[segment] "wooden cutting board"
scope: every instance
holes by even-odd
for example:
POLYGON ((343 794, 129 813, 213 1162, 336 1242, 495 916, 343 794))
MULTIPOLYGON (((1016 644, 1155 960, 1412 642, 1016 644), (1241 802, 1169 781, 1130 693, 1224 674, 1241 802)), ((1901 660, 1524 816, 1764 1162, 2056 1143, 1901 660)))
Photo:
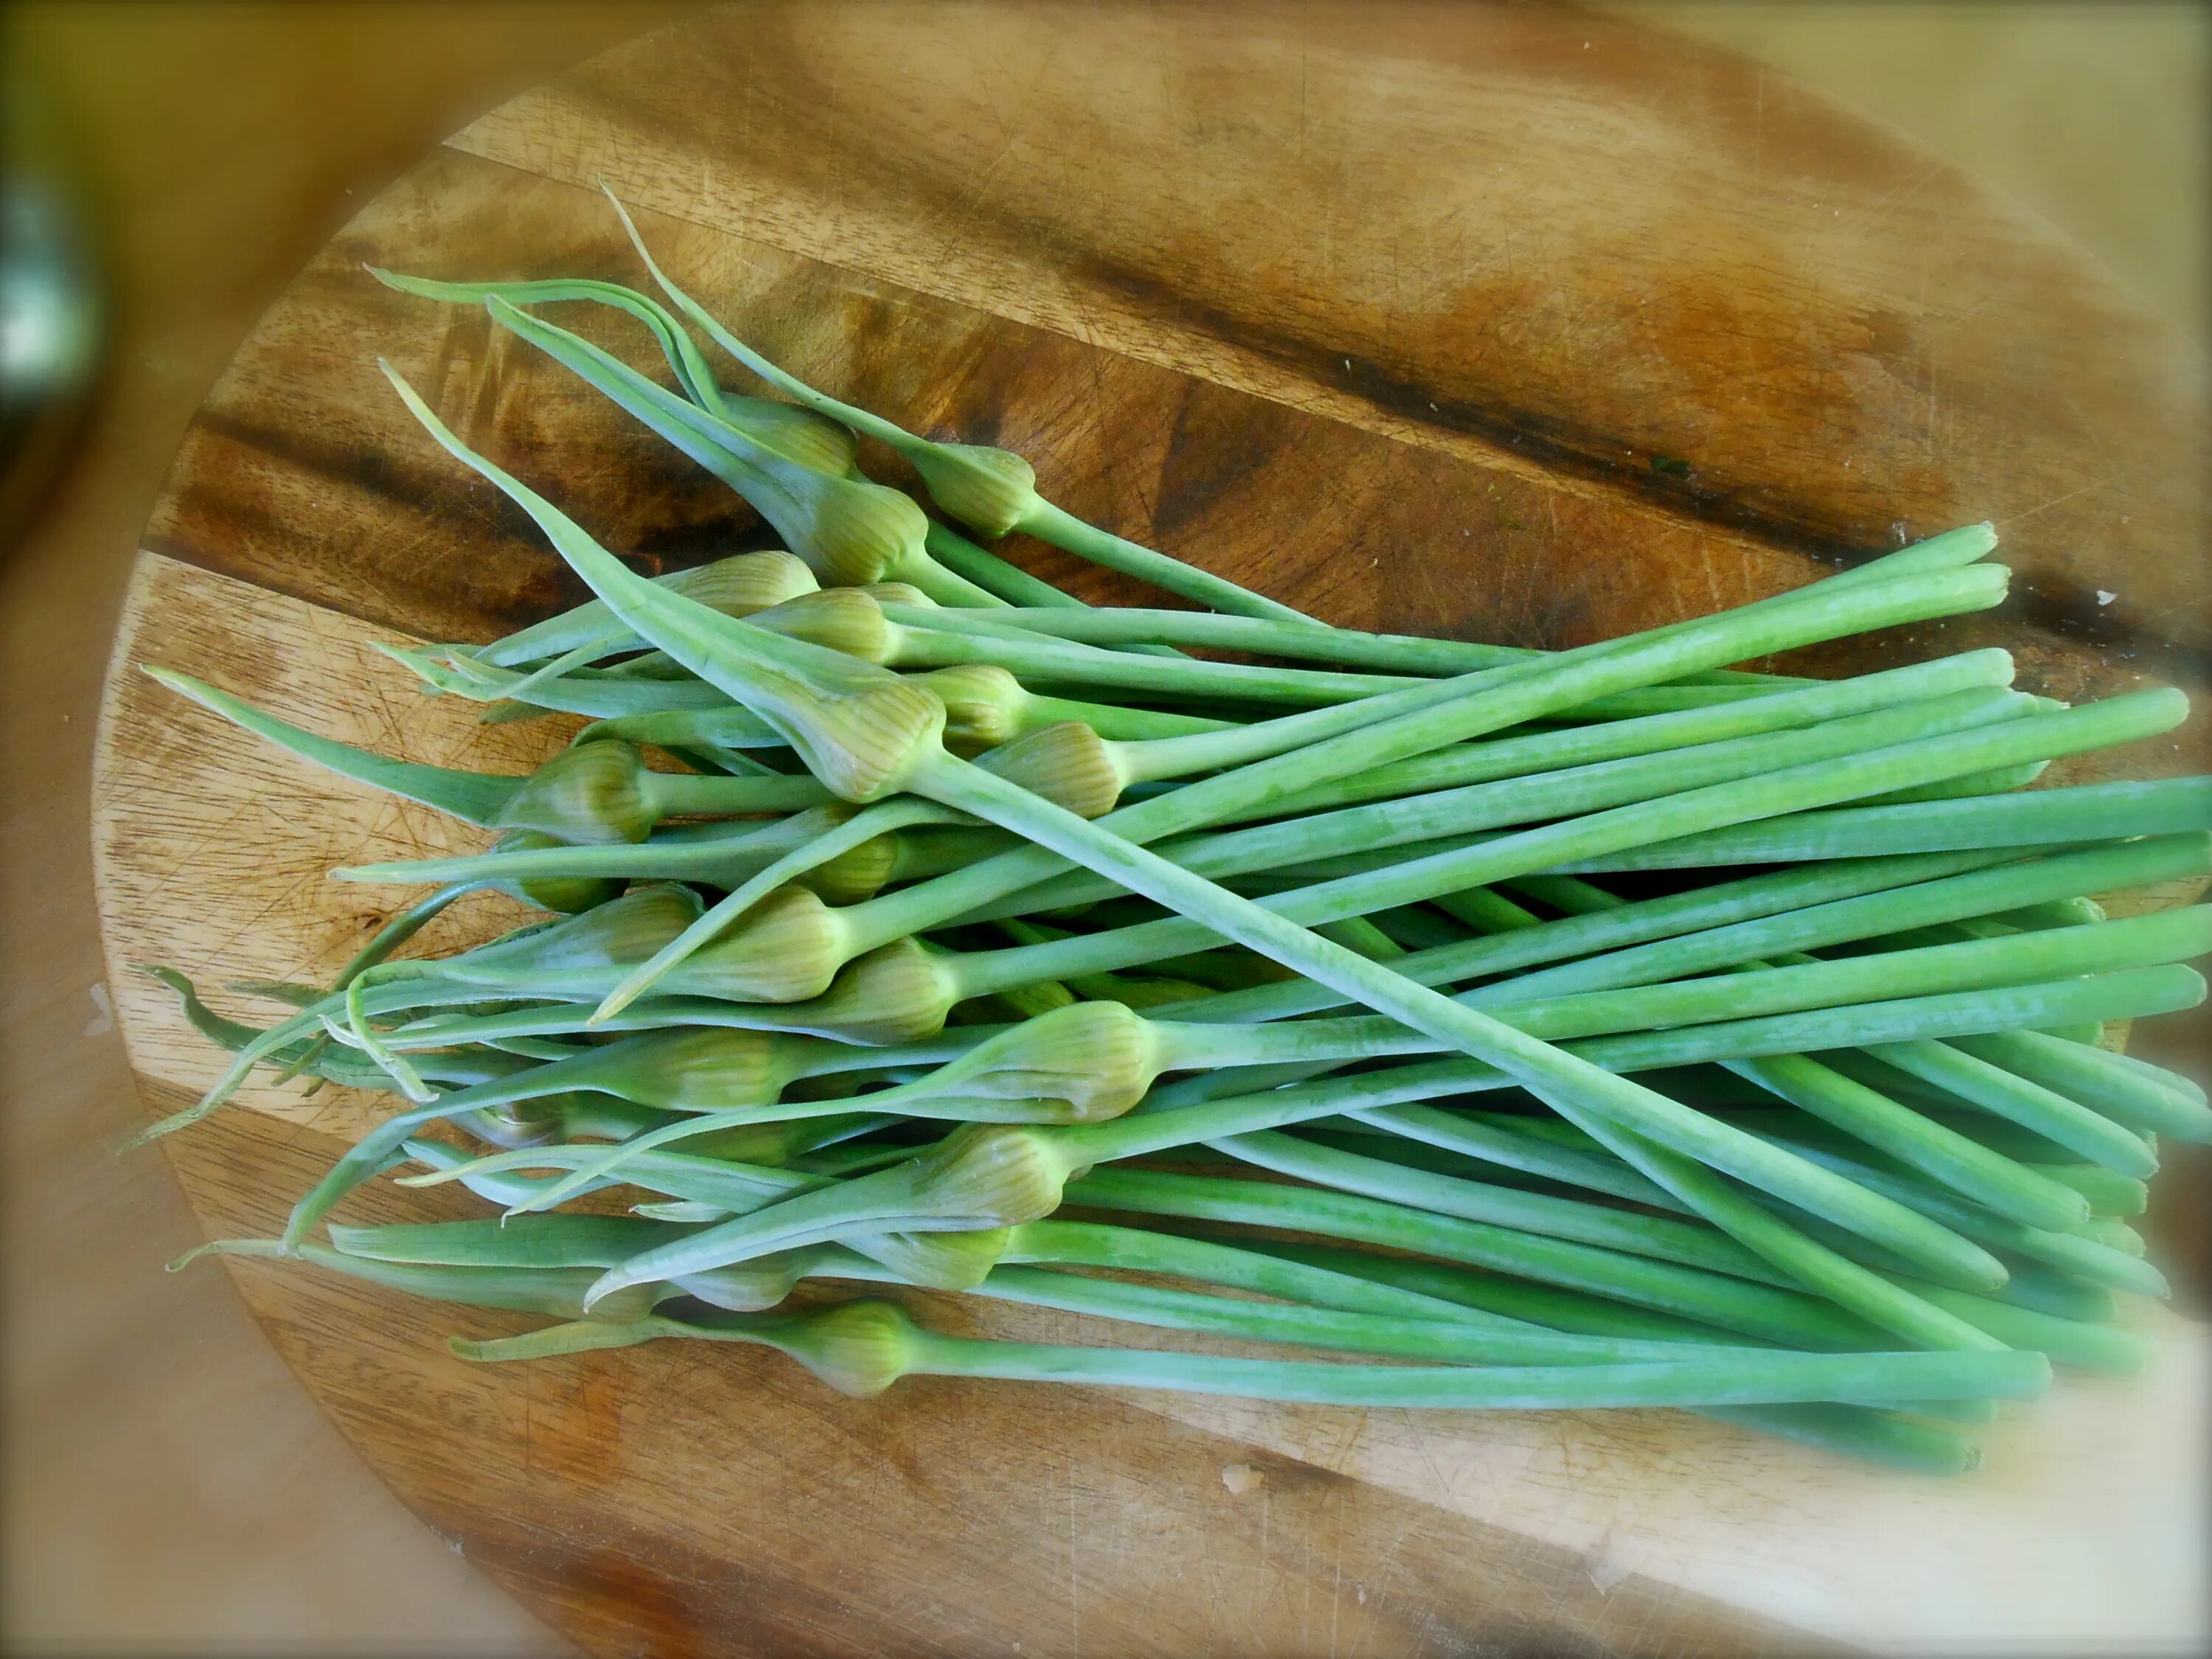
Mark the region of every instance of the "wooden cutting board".
MULTIPOLYGON (((132 963, 165 962, 207 980, 325 977, 407 893, 326 882, 331 866, 476 846, 481 836, 296 765, 161 692, 132 664, 177 665, 318 728, 419 760, 520 770, 566 737, 563 722, 489 727, 411 691, 370 641, 488 637, 578 595, 525 520, 429 446, 376 373, 388 356, 462 433, 650 569, 764 544, 750 510, 483 319, 383 290, 363 262, 443 276, 641 276, 593 181, 621 193, 672 273, 799 373, 921 429, 1018 448, 1064 505, 1341 623, 1560 647, 1760 596, 1961 520, 1993 518, 2020 580, 2004 612, 1806 654, 1824 672, 1993 641, 2014 647, 2026 682, 2069 698, 2203 677, 2201 367, 2056 234, 1923 152, 1751 65, 1617 21, 1536 6, 876 4, 744 8, 645 38, 477 121, 367 207, 266 315, 189 431, 154 520, 118 639, 98 756, 94 829, 112 985, 148 1109, 172 1110, 213 1078, 216 1060, 132 963)), ((2137 1382, 2072 1382, 1991 1431, 1981 1473, 1948 1484, 1883 1475, 1668 1413, 1439 1419, 915 1381, 872 1401, 843 1401, 772 1357, 661 1346, 514 1368, 468 1368, 437 1340, 524 1322, 384 1297, 314 1273, 241 1266, 237 1280, 275 1342, 373 1467, 455 1547, 593 1652, 1399 1652, 1482 1648, 1761 1650, 1796 1637, 1890 1646, 2187 1641, 2201 1621, 2203 1332, 2147 1313, 2161 1358, 2137 1382)), ((256 1083, 236 1109, 164 1145, 210 1235, 264 1234, 379 1104, 256 1083)), ((465 1201, 380 1186, 357 1212, 386 1218, 464 1213, 465 1201)), ((1095 599, 1134 594, 1047 549, 1009 552, 1095 599)), ((2112 757, 2076 776, 2168 771, 2199 763, 2179 746, 2112 757)), ((450 945, 514 920, 489 902, 439 924, 450 945)), ((961 1329, 1012 1329, 944 1303, 928 1314, 961 1329)), ((647 367, 622 330, 579 324, 647 367)))

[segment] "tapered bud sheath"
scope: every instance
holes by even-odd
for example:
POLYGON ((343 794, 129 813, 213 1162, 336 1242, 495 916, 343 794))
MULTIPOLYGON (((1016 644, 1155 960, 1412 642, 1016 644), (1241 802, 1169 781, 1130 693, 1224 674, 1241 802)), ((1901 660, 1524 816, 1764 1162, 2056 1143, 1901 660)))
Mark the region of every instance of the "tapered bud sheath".
POLYGON ((637 1104, 682 1112, 702 1113, 773 1102, 788 1082, 805 1073, 809 1046, 801 1039, 731 1028, 672 1027, 627 1037, 501 1081, 483 1092, 494 1094, 547 1087, 594 1089, 637 1104))
POLYGON ((594 1297, 636 1284, 727 1265, 803 1244, 844 1239, 857 1231, 968 1231, 1012 1226, 1042 1218, 1058 1206, 1066 1182, 1083 1166, 1054 1131, 1016 1125, 966 1124, 909 1160, 853 1180, 800 1194, 633 1257, 607 1272, 592 1291, 594 1297))
MULTIPOLYGON (((817 590, 817 583, 802 560, 779 550, 742 554, 653 578, 659 584, 730 617, 747 617, 817 590)), ((480 662, 507 667, 551 658, 617 635, 605 648, 608 653, 638 647, 633 635, 626 646, 619 638, 628 631, 602 600, 592 599, 558 616, 516 632, 471 653, 480 662)))
POLYGON ((1010 1225, 959 1231, 927 1232, 888 1232, 854 1234, 842 1241, 846 1246, 892 1269, 910 1283, 927 1288, 951 1291, 969 1290, 981 1283, 1005 1255, 1015 1234, 1010 1225))
MULTIPOLYGON (((628 882, 619 876, 523 875, 507 878, 494 876, 484 884, 520 900, 559 914, 576 915, 616 899, 623 892, 628 882)), ((526 851, 539 851, 568 845, 556 836, 532 830, 516 830, 501 836, 493 847, 493 854, 503 856, 526 851)))
POLYGON ((888 621, 872 592, 855 587, 833 587, 806 594, 750 617, 753 626, 878 665, 892 661, 897 637, 896 625, 888 621))
MULTIPOLYGON (((1032 694, 1021 685, 1010 671, 995 664, 972 664, 928 670, 908 677, 939 696, 947 708, 946 748, 968 757, 1062 720, 1079 720, 1103 737, 1121 739, 1182 737, 1224 730, 1229 723, 1206 718, 1032 694)), ((660 708, 600 718, 578 733, 577 741, 618 738, 635 743, 680 747, 709 744, 737 750, 780 746, 783 739, 749 711, 724 702, 714 707, 660 708)), ((498 693, 497 683, 468 689, 468 695, 498 693)), ((416 672, 443 672, 440 665, 410 661, 416 672)), ((594 682, 592 695, 601 695, 607 680, 594 682)))
POLYGON ((978 664, 937 669, 916 677, 945 704, 947 715, 943 740, 948 749, 968 758, 1023 735, 1023 708, 1029 696, 1009 671, 994 665, 978 664))
POLYGON ((807 888, 783 887, 755 907, 728 935, 700 949, 660 981, 664 994, 709 995, 737 1000, 798 1001, 817 996, 828 988, 848 951, 839 915, 807 888))
POLYGON ((701 910, 698 898, 687 889, 669 883, 635 889, 613 901, 574 916, 522 929, 449 958, 386 963, 367 977, 376 980, 425 975, 469 979, 482 975, 487 982, 505 973, 520 969, 547 972, 595 969, 646 958, 695 919, 701 910))
POLYGON ((780 1316, 773 1335, 766 1340, 825 1383, 848 1396, 866 1397, 883 1392, 911 1368, 916 1327, 895 1304, 874 1299, 854 1299, 794 1316, 780 1316))
MULTIPOLYGON (((841 915, 805 887, 781 888, 755 907, 724 936, 698 948, 659 981, 657 988, 665 995, 694 995, 734 1002, 783 1003, 808 1001, 826 991, 850 950, 841 915)), ((431 971, 520 994, 569 996, 600 995, 611 987, 604 969, 650 962, 701 915, 695 897, 683 910, 669 904, 611 929, 611 946, 555 958, 537 953, 484 960, 472 953, 431 965, 431 971)), ((609 904, 590 916, 617 908, 609 904)))
POLYGON ((721 391, 703 356, 687 332, 657 302, 624 286, 588 280, 564 279, 498 283, 449 283, 403 275, 370 266, 369 272, 387 287, 422 297, 477 307, 495 296, 513 306, 588 301, 624 311, 646 325, 662 349, 686 396, 702 409, 741 428, 754 440, 817 471, 841 476, 851 471, 854 458, 854 435, 847 428, 810 410, 781 401, 733 395, 721 391))
POLYGON ((1140 577, 1219 610, 1317 626, 1301 612, 1177 561, 1097 530, 1057 508, 1036 494, 1033 469, 1018 456, 1001 449, 930 441, 872 413, 835 399, 785 371, 739 339, 660 271, 620 203, 608 195, 643 261, 669 298, 718 344, 775 387, 811 409, 883 441, 915 465, 933 500, 950 514, 994 538, 1018 527, 1108 566, 1140 577))
POLYGON ((817 471, 678 397, 574 334, 557 328, 492 295, 485 302, 495 320, 579 374, 738 491, 775 527, 789 550, 804 560, 826 586, 857 586, 922 574, 938 569, 925 550, 928 520, 914 501, 899 492, 851 475, 817 471))
POLYGON ((1113 744, 1081 721, 1067 720, 1047 726, 983 754, 975 763, 1081 817, 1095 818, 1114 810, 1128 780, 1113 744))
MULTIPOLYGON (((857 810, 843 803, 830 803, 768 824, 737 822, 665 830, 641 843, 616 842, 580 848, 535 832, 513 831, 486 854, 341 867, 333 878, 369 882, 448 881, 486 884, 549 908, 572 912, 605 899, 618 895, 627 880, 674 879, 735 888, 846 825, 857 810)), ((791 876, 830 904, 850 904, 869 897, 891 878, 900 862, 901 845, 895 835, 873 836, 791 876)))
MULTIPOLYGON (((489 479, 532 516, 563 556, 628 624, 784 734, 822 784, 844 799, 866 802, 899 790, 908 770, 940 753, 944 706, 925 690, 881 669, 720 616, 636 576, 545 499, 462 444, 387 364, 386 374, 410 409, 442 447, 489 479)), ((876 571, 853 580, 874 581, 884 573, 876 571)))
POLYGON ((859 1044, 878 1046, 920 1040, 940 1030, 961 993, 952 973, 912 939, 901 939, 860 957, 839 971, 827 990, 804 1008, 787 1011, 795 1018, 793 1028, 859 1044))
POLYGON ((907 453, 933 501, 949 514, 994 540, 1010 532, 1034 512, 1038 501, 1034 469, 1022 456, 995 447, 949 442, 916 443, 907 453))
POLYGON ((640 1105, 598 1091, 580 1089, 526 1097, 484 1108, 455 1120, 481 1139, 505 1149, 585 1140, 621 1141, 679 1121, 673 1114, 640 1105))
MULTIPOLYGON (((526 1213, 506 1218, 370 1227, 331 1226, 332 1246, 349 1256, 400 1264, 547 1269, 606 1268, 645 1249, 684 1237, 684 1225, 630 1217, 526 1213)), ((914 1284, 944 1289, 969 1289, 981 1282, 1012 1245, 1012 1230, 997 1229, 962 1234, 858 1236, 852 1246, 828 1246, 789 1252, 686 1278, 678 1288, 716 1306, 744 1311, 773 1306, 801 1279, 876 1261, 914 1284)))
POLYGON ((1148 1024, 1119 1002, 1072 1002, 1012 1026, 911 1084, 866 1098, 871 1109, 901 1111, 921 1098, 969 1098, 1065 1103, 1069 1109, 1052 1121, 1078 1122, 1111 1118, 1128 1110, 1148 1091, 1158 1068, 1158 1043, 1148 1024))
MULTIPOLYGON (((593 1278, 588 1270, 411 1264, 354 1256, 309 1243, 287 1247, 274 1239, 212 1240, 169 1263, 169 1271, 175 1272, 208 1255, 306 1261, 314 1266, 430 1299, 571 1318, 585 1313, 580 1297, 593 1278)), ((617 1321, 641 1318, 675 1291, 666 1285, 639 1285, 607 1299, 603 1304, 617 1321)))
POLYGON ((525 781, 495 820, 500 826, 535 830, 560 841, 582 844, 642 842, 659 818, 642 787, 643 763, 635 748, 624 743, 601 741, 577 745, 556 755, 525 781))
MULTIPOLYGON (((801 810, 821 803, 830 792, 811 778, 780 776, 710 777, 649 771, 628 744, 629 755, 597 754, 582 762, 549 763, 552 775, 501 775, 397 760, 307 731, 186 676, 150 666, 145 671, 158 682, 297 756, 356 781, 428 805, 479 826, 536 829, 564 840, 586 839, 596 844, 638 840, 639 801, 655 816, 733 816, 801 810)), ((690 603, 635 578, 671 605, 690 603)), ((910 695, 934 712, 941 707, 918 688, 910 695)), ((386 649, 419 671, 422 665, 403 650, 386 649)), ((698 616, 716 615, 692 605, 698 616)))

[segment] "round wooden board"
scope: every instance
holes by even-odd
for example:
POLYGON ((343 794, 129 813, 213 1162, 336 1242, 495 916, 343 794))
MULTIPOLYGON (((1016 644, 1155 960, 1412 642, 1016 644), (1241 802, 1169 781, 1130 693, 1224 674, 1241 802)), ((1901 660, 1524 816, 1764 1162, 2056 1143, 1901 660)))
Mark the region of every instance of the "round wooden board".
MULTIPOLYGON (((2012 646, 2028 683, 2068 697, 2203 676, 2201 375, 2189 351, 2049 230, 1914 147, 1746 64, 1616 21, 1534 6, 1053 6, 818 3, 720 13, 634 43, 476 122, 365 209, 267 314, 190 429, 153 522, 116 651, 97 762, 94 830, 112 985, 149 1109, 169 1111, 205 1086, 216 1062, 132 963, 159 960, 205 978, 325 978, 404 894, 325 882, 331 866, 477 844, 480 836, 289 763, 129 672, 153 661, 197 672, 310 726, 420 759, 518 770, 567 735, 560 722, 488 728, 409 690, 369 641, 486 637, 574 599, 576 587, 516 512, 430 447, 376 372, 388 356, 472 443, 555 495, 605 543, 659 568, 762 543, 749 510, 486 320, 382 289, 363 262, 448 277, 640 275, 593 181, 612 185, 678 278, 798 372, 918 428, 1017 447, 1067 507, 1344 623, 1562 646, 1757 597, 1960 520, 1993 518, 2021 580, 2003 613, 1808 654, 1819 672, 1991 641, 2012 646)), ((2125 1387, 2073 1384, 1991 1431, 1983 1474, 1947 1485, 1885 1477, 1670 1414, 1452 1420, 922 1382, 854 1402, 757 1355, 658 1347, 511 1369, 465 1367, 437 1339, 519 1322, 403 1301, 308 1272, 243 1267, 237 1280, 276 1344, 353 1442, 417 1513, 550 1620, 597 1652, 1409 1651, 1500 1644, 1636 1652, 1771 1645, 1777 1621, 1844 1641, 2165 1638, 2191 1627, 2202 1335, 2168 1322, 2154 1376, 2125 1387)), ((262 1234, 377 1109, 363 1097, 254 1085, 235 1110, 165 1145, 210 1235, 262 1234)), ((1011 554, 1095 599, 1133 595, 1046 549, 1011 554)), ((462 1203, 380 1185, 362 1216, 459 1214, 462 1203)), ((2097 775, 2178 769, 2179 749, 2118 756, 2097 775)))

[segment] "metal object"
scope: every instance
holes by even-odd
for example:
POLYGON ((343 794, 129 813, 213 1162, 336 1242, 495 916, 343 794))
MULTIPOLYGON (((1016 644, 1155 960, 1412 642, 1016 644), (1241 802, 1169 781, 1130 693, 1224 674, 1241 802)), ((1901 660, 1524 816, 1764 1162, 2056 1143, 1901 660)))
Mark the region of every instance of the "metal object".
POLYGON ((99 363, 102 333, 102 306, 81 210, 43 106, 29 88, 11 76, 4 94, 5 170, 0 173, 0 548, 17 542, 70 453, 99 363))

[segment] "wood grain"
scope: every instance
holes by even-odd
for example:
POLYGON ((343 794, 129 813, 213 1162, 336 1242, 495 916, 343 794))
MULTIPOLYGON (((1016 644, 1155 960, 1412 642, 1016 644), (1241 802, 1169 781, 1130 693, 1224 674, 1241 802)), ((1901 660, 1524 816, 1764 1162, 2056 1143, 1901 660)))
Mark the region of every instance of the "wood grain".
MULTIPOLYGON (((150 529, 111 680, 97 769, 95 848, 118 1012, 149 1107, 181 1104, 216 1068, 132 960, 227 978, 325 975, 398 894, 322 881, 330 865, 474 844, 482 837, 276 758, 123 666, 165 660, 325 729, 416 758, 520 770, 564 728, 475 726, 471 709, 417 696, 365 647, 374 636, 485 637, 574 598, 574 586, 514 510, 432 449, 375 372, 389 356, 459 430, 649 569, 761 544, 751 513, 483 319, 379 288, 364 261, 442 276, 639 276, 591 181, 616 185, 672 272, 800 373, 923 429, 1021 448, 1068 506, 1342 622, 1557 646, 1757 597, 1950 521, 1996 518, 2025 591, 2003 613, 1803 655, 1822 671, 2002 641, 2036 684, 2071 697, 2197 673, 2205 620, 2191 560, 2201 415, 2170 341, 2045 230, 1900 142, 1729 59, 1581 15, 1535 8, 890 5, 745 8, 644 40, 478 122, 364 210, 267 314, 189 432, 150 529)), ((1895 1646, 2076 1632, 2094 1641, 2190 1630, 2202 1517, 2185 1437, 2204 1386, 2203 1334, 2166 1324, 2157 1376, 2130 1393, 2076 1388, 1996 1432, 1982 1476, 1935 1489, 1658 1414, 1454 1422, 921 1384, 852 1403, 759 1358, 650 1349, 511 1370, 464 1368, 433 1335, 485 1321, 252 1266, 242 1284, 289 1361, 402 1497, 558 1625, 598 1651, 1415 1651, 1425 1647, 1768 1648, 1797 1632, 1895 1646), (1242 1461, 1266 1472, 1258 1493, 1231 1493, 1220 1470, 1242 1461)), ((172 1152, 210 1231, 262 1231, 379 1108, 363 1098, 259 1090, 172 1152)), ((1134 591, 1018 543, 1009 552, 1100 599, 1134 591)), ((2115 757, 2098 772, 2175 769, 2179 748, 2115 757)), ((416 1213, 438 1200, 380 1188, 362 1212, 416 1213)), ((499 921, 490 902, 440 924, 447 942, 499 921)), ((574 324, 646 367, 635 337, 580 316, 574 324)))

